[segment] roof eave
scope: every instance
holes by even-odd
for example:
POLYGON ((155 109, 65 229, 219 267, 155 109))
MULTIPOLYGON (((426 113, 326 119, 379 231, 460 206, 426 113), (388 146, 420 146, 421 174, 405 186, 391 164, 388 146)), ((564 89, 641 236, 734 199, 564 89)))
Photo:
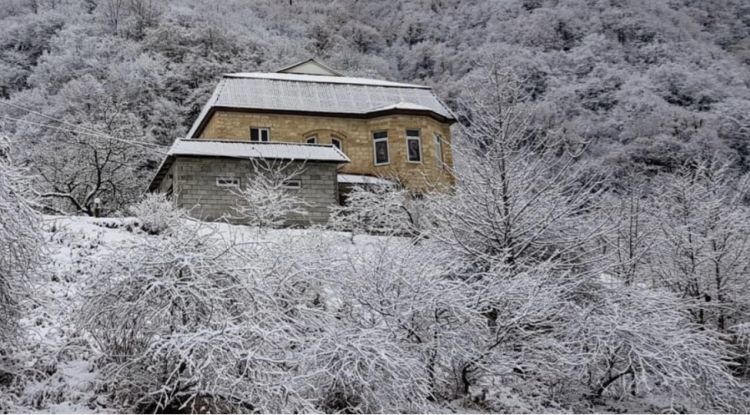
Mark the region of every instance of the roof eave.
POLYGON ((163 180, 170 168, 175 158, 171 155, 167 155, 158 168, 156 173, 149 184, 146 192, 152 192, 157 189, 163 180))
POLYGON ((177 154, 172 157, 176 158, 183 157, 218 158, 226 158, 242 160, 262 159, 267 160, 292 161, 319 163, 346 164, 351 162, 351 160, 347 158, 347 160, 323 160, 317 159, 313 160, 301 158, 283 157, 244 157, 240 156, 218 155, 213 155, 195 154, 185 153, 183 154, 177 154))
POLYGON ((453 124, 457 121, 453 113, 448 110, 450 115, 446 116, 431 110, 408 109, 396 108, 382 110, 378 110, 365 113, 344 113, 313 111, 289 110, 282 110, 262 108, 240 107, 212 106, 202 118, 189 138, 194 139, 199 137, 214 114, 218 111, 249 113, 277 114, 286 115, 315 116, 365 119, 391 115, 417 115, 428 116, 438 121, 453 124))

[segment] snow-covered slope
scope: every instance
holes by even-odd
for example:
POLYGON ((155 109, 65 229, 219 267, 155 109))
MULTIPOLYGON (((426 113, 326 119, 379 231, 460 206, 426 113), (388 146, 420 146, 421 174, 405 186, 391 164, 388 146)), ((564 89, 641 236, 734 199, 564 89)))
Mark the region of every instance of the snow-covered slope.
MULTIPOLYGON (((102 265, 102 258, 113 252, 154 237, 139 230, 133 218, 101 218, 46 216, 44 237, 48 243, 47 261, 44 268, 32 285, 35 301, 27 307, 30 311, 21 321, 26 336, 25 343, 13 351, 11 358, 16 367, 24 367, 18 375, 28 380, 8 389, 15 393, 6 399, 0 394, 0 411, 59 413, 101 413, 122 411, 108 402, 97 383, 96 354, 92 339, 88 338, 76 328, 77 311, 85 299, 82 292, 86 281, 97 273, 102 265)), ((232 240, 236 243, 265 243, 288 247, 297 244, 317 244, 321 241, 333 242, 334 256, 345 257, 350 253, 361 253, 376 247, 384 238, 358 235, 352 243, 348 234, 322 230, 270 230, 261 232, 254 228, 224 224, 211 224, 210 229, 217 232, 218 237, 232 240)), ((4 367, 1 355, 0 370, 4 367)))

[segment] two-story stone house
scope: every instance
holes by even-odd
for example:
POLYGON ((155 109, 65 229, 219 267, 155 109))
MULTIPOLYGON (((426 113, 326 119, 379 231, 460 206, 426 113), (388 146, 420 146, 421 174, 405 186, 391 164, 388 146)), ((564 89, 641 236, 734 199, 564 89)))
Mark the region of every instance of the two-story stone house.
POLYGON ((312 59, 285 68, 275 73, 240 73, 224 75, 186 137, 175 143, 150 186, 150 191, 172 192, 177 204, 183 207, 201 206, 199 215, 212 220, 231 209, 232 199, 223 187, 240 186, 250 172, 244 163, 253 158, 278 159, 304 163, 306 172, 291 191, 297 191, 318 208, 309 221, 324 222, 327 217, 327 207, 339 201, 339 193, 356 184, 366 184, 389 179, 417 192, 449 187, 454 183, 450 172, 452 164, 450 125, 456 120, 453 114, 435 95, 429 87, 369 79, 347 77, 312 59))

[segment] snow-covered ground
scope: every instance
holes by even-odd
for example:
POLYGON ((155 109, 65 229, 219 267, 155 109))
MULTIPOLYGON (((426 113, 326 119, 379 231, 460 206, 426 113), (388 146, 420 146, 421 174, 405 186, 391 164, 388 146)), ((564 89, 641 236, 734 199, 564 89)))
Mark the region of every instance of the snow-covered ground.
MULTIPOLYGON (((101 258, 150 236, 136 227, 132 218, 105 218, 45 216, 44 236, 47 242, 47 261, 32 284, 34 302, 27 308, 31 311, 20 321, 28 340, 11 356, 24 367, 23 374, 27 381, 15 389, 16 394, 10 408, 3 408, 0 399, 0 410, 18 412, 87 413, 117 412, 109 404, 97 385, 96 358, 88 342, 92 341, 75 328, 76 312, 84 300, 82 293, 85 281, 96 273, 101 264, 101 258)), ((350 234, 316 229, 297 229, 260 231, 254 228, 217 223, 208 225, 211 230, 216 230, 220 236, 238 243, 266 243, 288 246, 292 244, 315 244, 327 239, 340 242, 326 245, 337 250, 335 254, 343 256, 349 253, 361 253, 373 248, 385 238, 370 236, 356 236, 353 244, 350 234)))

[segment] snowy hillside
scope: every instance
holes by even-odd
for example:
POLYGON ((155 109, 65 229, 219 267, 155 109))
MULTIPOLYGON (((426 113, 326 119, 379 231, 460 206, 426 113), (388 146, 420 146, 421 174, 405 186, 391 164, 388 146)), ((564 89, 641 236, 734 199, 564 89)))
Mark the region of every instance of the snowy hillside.
MULTIPOLYGON (((103 392, 96 363, 101 357, 94 340, 76 328, 78 313, 85 299, 84 289, 101 270, 104 260, 152 238, 158 238, 139 229, 135 218, 104 218, 45 216, 44 221, 44 238, 49 242, 44 267, 32 284, 33 302, 29 307, 29 313, 20 320, 26 336, 22 345, 9 357, 20 363, 24 374, 34 380, 11 389, 18 395, 7 401, 0 400, 0 408, 13 412, 85 413, 96 412, 122 412, 122 408, 113 405, 103 392)), ((384 244, 405 243, 381 237, 357 236, 352 243, 348 234, 330 231, 312 230, 271 230, 262 232, 255 228, 214 223, 209 227, 186 220, 182 226, 188 227, 195 226, 218 241, 231 241, 235 244, 257 244, 266 246, 270 249, 292 252, 322 245, 333 249, 330 255, 342 261, 354 260, 366 253, 379 250, 384 244)), ((9 373, 2 378, 12 382, 13 374, 9 373)))
MULTIPOLYGON (((515 370, 569 353, 559 348, 570 347, 517 325, 543 317, 564 326, 570 324, 558 315, 564 305, 560 289, 573 293, 581 282, 553 283, 532 275, 507 284, 478 286, 470 281, 444 279, 452 260, 434 252, 434 246, 424 240, 416 245, 409 238, 365 236, 319 229, 295 230, 265 230, 236 225, 203 223, 182 219, 170 225, 180 230, 154 235, 143 231, 139 219, 44 216, 43 235, 48 244, 42 269, 31 282, 33 295, 20 322, 25 337, 1 362, 16 372, 2 372, 1 407, 9 412, 95 413, 157 410, 198 412, 248 410, 257 405, 265 412, 336 410, 349 407, 364 411, 497 412, 631 411, 698 410, 686 395, 679 398, 655 382, 651 393, 638 400, 609 397, 587 403, 573 398, 585 384, 561 386, 556 399, 542 398, 540 386, 550 378, 530 376, 506 379, 515 370), (461 372, 453 372, 461 360, 484 349, 484 317, 476 313, 476 306, 499 295, 513 304, 500 325, 504 336, 521 336, 524 342, 543 342, 518 354, 507 348, 481 363, 472 377, 492 367, 508 374, 497 376, 490 371, 474 379, 466 396, 451 390, 460 386, 461 372), (129 346, 133 354, 120 364, 108 335, 127 329, 151 346, 129 346), (172 319, 177 308, 208 306, 220 321, 172 319), (249 296, 211 285, 203 276, 224 280, 228 273, 244 277, 233 289, 248 290, 249 296), (231 314, 237 305, 224 303, 229 298, 246 300, 251 314, 231 314), (234 359, 248 359, 253 369, 224 368, 218 367, 234 359), (143 320, 116 311, 154 308, 143 320), (159 375, 161 363, 181 373, 176 377, 159 375), (452 398, 437 402, 428 397, 436 393, 452 398), (154 266, 166 274, 143 276, 154 266), (97 330, 96 322, 99 317, 107 334, 97 330), (219 261, 233 249, 232 260, 219 261), (154 321, 169 314, 161 325, 154 321), (180 276, 168 274, 179 267, 180 276), (178 358, 169 348, 177 347, 178 358)), ((649 347, 663 348, 659 359, 670 359, 668 347, 685 359, 713 359, 689 333, 671 332, 670 311, 651 319, 643 313, 645 327, 628 326, 627 317, 615 324, 630 335, 631 355, 655 365, 655 357, 644 354, 649 347), (661 340, 647 338, 663 328, 661 340), (681 346, 668 336, 681 336, 681 346)), ((587 328, 583 321, 562 329, 578 331, 580 336, 605 336, 605 320, 596 320, 587 328)), ((658 309, 658 297, 627 300, 640 302, 637 314, 658 309)), ((691 374, 657 369, 642 374, 666 379, 691 374)), ((586 295, 597 295, 595 286, 588 282, 586 295)), ((621 317, 610 316, 606 321, 617 322, 621 317)))

